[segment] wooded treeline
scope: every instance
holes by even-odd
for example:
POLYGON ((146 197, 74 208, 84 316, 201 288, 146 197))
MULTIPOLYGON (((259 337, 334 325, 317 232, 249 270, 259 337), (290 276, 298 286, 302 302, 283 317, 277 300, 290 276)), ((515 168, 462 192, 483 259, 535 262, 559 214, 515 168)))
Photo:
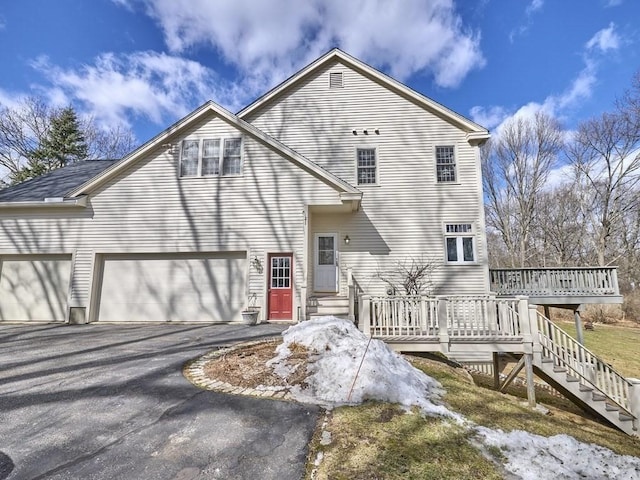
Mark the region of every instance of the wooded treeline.
POLYGON ((565 131, 556 119, 543 113, 527 118, 512 118, 504 124, 482 150, 483 179, 490 263, 492 267, 618 266, 621 290, 632 300, 640 293, 640 71, 634 79, 631 86, 609 111, 580 123, 575 131, 565 131))

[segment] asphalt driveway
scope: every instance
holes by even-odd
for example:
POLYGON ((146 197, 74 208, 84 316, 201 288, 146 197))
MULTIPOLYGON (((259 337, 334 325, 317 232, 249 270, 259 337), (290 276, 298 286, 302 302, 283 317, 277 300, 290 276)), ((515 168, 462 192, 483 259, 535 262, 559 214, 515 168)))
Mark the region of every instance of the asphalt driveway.
POLYGON ((0 480, 11 479, 299 479, 304 471, 306 448, 319 413, 317 408, 293 403, 229 395, 199 390, 182 377, 181 369, 186 361, 214 348, 279 334, 285 327, 267 324, 254 326, 232 325, 148 325, 142 326, 80 325, 0 326, 0 480))

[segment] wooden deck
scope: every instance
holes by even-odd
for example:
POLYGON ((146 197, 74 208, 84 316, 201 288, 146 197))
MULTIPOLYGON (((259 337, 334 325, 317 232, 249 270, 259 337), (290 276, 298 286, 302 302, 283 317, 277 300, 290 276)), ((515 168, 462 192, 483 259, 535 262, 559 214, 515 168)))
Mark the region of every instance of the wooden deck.
MULTIPOLYGON (((397 351, 414 352, 440 352, 451 357, 458 353, 474 354, 509 353, 521 358, 520 367, 526 366, 528 382, 532 385, 534 371, 573 401, 589 409, 630 435, 639 435, 640 423, 640 381, 623 377, 610 366, 560 329, 537 310, 537 305, 524 296, 512 297, 480 296, 473 297, 381 296, 361 295, 359 299, 359 328, 367 335, 384 341, 397 351)), ((617 292, 617 286, 606 290, 612 294, 617 292)))
POLYGON ((511 296, 524 295, 528 297, 530 302, 539 305, 550 305, 557 306, 591 304, 622 304, 622 297, 619 290, 617 274, 617 267, 572 267, 570 268, 527 268, 505 269, 490 269, 490 277, 491 291, 500 296, 511 296))

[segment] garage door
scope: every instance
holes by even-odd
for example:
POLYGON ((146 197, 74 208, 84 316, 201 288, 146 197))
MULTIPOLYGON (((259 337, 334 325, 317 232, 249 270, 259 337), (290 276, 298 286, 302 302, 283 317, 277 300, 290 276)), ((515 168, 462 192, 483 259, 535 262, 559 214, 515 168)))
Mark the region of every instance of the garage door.
POLYGON ((178 321, 193 322, 224 322, 240 320, 246 297, 246 252, 206 254, 113 255, 104 256, 97 321, 122 322, 131 321, 138 322, 178 321))
POLYGON ((19 256, 0 256, 0 321, 66 321, 68 291, 70 278, 71 255, 30 256, 21 255, 19 256))

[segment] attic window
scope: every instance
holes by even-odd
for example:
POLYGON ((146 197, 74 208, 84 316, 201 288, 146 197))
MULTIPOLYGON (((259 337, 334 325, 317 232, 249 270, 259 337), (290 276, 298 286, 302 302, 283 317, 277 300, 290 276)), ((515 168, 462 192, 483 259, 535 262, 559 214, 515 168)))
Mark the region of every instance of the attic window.
POLYGON ((330 72, 329 75, 329 86, 331 89, 338 88, 343 88, 343 73, 341 72, 330 72))

